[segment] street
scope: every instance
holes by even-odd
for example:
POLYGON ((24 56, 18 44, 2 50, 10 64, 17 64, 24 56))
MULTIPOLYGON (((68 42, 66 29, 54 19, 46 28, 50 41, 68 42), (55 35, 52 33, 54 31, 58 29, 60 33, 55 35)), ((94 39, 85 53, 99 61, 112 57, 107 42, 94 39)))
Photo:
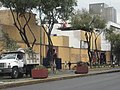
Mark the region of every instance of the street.
POLYGON ((77 78, 64 80, 49 82, 37 84, 24 86, 12 88, 5 89, 8 90, 120 90, 120 72, 117 73, 113 73, 105 74, 90 76, 77 78))

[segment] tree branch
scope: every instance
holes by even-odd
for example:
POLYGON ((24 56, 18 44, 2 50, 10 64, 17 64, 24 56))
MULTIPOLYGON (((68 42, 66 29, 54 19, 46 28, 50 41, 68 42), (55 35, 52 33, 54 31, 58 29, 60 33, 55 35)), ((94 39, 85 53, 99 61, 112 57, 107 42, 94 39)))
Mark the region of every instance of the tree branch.
POLYGON ((24 29, 27 25, 28 27, 28 28, 32 35, 34 39, 33 43, 32 44, 32 49, 34 45, 36 41, 36 40, 35 36, 30 27, 28 23, 30 21, 31 17, 31 15, 29 11, 29 16, 28 21, 25 15, 24 16, 26 23, 24 26, 24 29))

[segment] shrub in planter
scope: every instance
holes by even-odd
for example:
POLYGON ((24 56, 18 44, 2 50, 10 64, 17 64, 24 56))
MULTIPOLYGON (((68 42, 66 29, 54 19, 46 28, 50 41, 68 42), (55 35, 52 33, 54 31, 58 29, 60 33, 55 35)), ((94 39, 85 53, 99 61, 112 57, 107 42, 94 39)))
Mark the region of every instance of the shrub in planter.
POLYGON ((40 65, 36 66, 36 67, 32 69, 32 78, 37 79, 41 79, 49 77, 48 76, 48 69, 46 68, 42 65, 40 65))
POLYGON ((88 72, 88 67, 87 63, 79 61, 78 63, 77 61, 77 64, 75 74, 87 74, 88 72))

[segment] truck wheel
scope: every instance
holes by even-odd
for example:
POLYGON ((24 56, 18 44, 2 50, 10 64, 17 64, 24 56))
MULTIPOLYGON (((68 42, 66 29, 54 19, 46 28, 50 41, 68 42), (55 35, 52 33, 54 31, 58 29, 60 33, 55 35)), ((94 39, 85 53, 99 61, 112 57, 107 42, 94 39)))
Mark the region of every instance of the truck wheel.
POLYGON ((17 67, 14 67, 12 70, 11 77, 14 79, 18 78, 19 72, 17 67))

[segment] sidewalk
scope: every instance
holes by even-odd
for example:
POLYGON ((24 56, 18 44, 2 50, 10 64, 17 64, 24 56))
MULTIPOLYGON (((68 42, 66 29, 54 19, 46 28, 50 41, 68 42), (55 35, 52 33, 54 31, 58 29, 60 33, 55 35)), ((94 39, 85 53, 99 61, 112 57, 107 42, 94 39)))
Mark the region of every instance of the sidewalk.
POLYGON ((120 68, 108 68, 110 69, 106 68, 100 68, 96 69, 90 69, 88 74, 76 74, 75 75, 74 70, 65 70, 57 71, 56 74, 49 74, 49 77, 44 79, 35 79, 29 78, 17 79, 13 79, 15 80, 10 79, 7 81, 5 81, 1 82, 0 80, 0 89, 6 88, 15 87, 21 86, 34 84, 47 82, 60 80, 69 79, 80 77, 90 76, 91 75, 95 75, 109 73, 120 72, 120 68))

